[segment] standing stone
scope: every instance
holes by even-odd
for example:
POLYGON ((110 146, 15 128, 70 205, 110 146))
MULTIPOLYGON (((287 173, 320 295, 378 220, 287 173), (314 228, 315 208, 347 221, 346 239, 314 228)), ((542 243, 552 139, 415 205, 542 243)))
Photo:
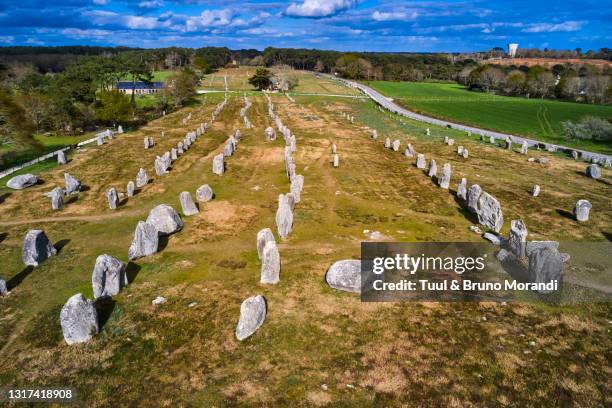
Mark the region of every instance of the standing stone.
POLYGON ((260 283, 267 284, 276 284, 279 282, 280 264, 280 255, 275 241, 267 241, 264 246, 261 259, 262 259, 260 283))
POLYGON ((409 158, 413 158, 415 153, 412 145, 409 143, 405 151, 405 156, 409 158))
POLYGON ((532 191, 532 196, 534 197, 538 197, 540 193, 540 186, 536 184, 536 185, 533 186, 532 191))
POLYGON ((257 245, 258 259, 262 259, 264 248, 267 242, 274 242, 275 244, 275 239, 272 232, 271 228, 264 228, 258 232, 257 237, 257 245))
POLYGON ((271 141, 277 140, 276 139, 276 133, 273 127, 267 127, 265 131, 266 139, 266 140, 271 141))
POLYGON ((295 198, 293 194, 289 192, 290 193, 285 194, 287 201, 292 212, 293 210, 294 212, 295 205, 296 203, 295 198))
POLYGON ((458 186, 457 191, 457 196, 462 202, 466 202, 467 200, 467 179, 462 177, 461 182, 458 186))
POLYGON ((590 164, 586 169, 586 175, 591 178, 595 179, 599 179, 601 176, 601 171, 600 167, 596 164, 590 164))
MULTIPOLYGON (((537 283, 547 283, 554 280, 561 281, 564 269, 564 264, 562 256, 557 249, 550 246, 540 246, 529 252, 529 260, 528 273, 530 281, 537 283)), ((539 291, 543 293, 548 293, 551 291, 539 291)))
POLYGON ((391 143, 390 138, 387 137, 385 140, 384 145, 385 148, 389 148, 391 147, 391 143))
POLYGON ((86 342, 99 332, 98 318, 96 309, 94 303, 89 299, 87 299, 80 293, 71 297, 62 308, 60 314, 60 322, 62 329, 64 339, 68 345, 86 342))
POLYGON ((108 201, 109 207, 111 209, 115 209, 118 207, 119 203, 119 196, 117 190, 113 187, 106 191, 106 197, 108 201))
POLYGON ((447 136, 445 136, 444 139, 444 144, 448 144, 449 137, 447 136))
POLYGON ((212 188, 207 184, 200 186, 196 191, 196 199, 201 202, 207 202, 211 200, 213 198, 214 194, 212 188))
POLYGON ((465 159, 467 159, 469 155, 469 152, 467 148, 464 148, 462 151, 462 157, 465 159))
POLYGON ((464 154, 463 153, 464 147, 462 146, 458 146, 457 150, 457 154, 460 155, 464 154))
POLYGON ((232 143, 230 142, 228 142, 225 146, 223 151, 223 155, 226 157, 232 156, 234 152, 234 147, 232 143))
POLYGON ((496 144, 496 138, 494 136, 490 136, 490 143, 492 144, 496 144))
POLYGON ((496 232, 500 231, 504 221, 503 219, 503 215, 500 204, 493 196, 488 193, 483 191, 478 200, 477 215, 480 224, 493 230, 496 232))
POLYGON ((526 155, 528 152, 528 145, 527 141, 523 141, 521 145, 520 153, 524 155, 526 155))
POLYGON ((572 149, 571 154, 573 159, 576 160, 579 158, 579 153, 577 151, 573 150, 572 149))
POLYGON ((24 175, 19 175, 12 178, 6 183, 6 186, 12 189, 20 190, 34 185, 38 183, 38 177, 32 174, 22 174, 24 175))
POLYGON ((426 131, 426 135, 429 136, 431 135, 431 133, 429 128, 427 128, 426 131))
POLYGON ((140 168, 136 178, 136 185, 139 189, 143 187, 148 183, 149 179, 147 172, 142 168, 140 168))
POLYGON ((416 167, 419 169, 425 169, 426 165, 425 157, 424 154, 418 154, 417 157, 416 163, 416 167))
POLYGON ((505 144, 506 142, 506 147, 509 151, 512 147, 512 141, 510 137, 506 137, 505 144))
POLYGON ((574 214, 577 221, 584 222, 589 220, 589 215, 592 205, 588 200, 581 199, 576 202, 574 209, 574 214))
POLYGON ((183 223, 180 216, 174 208, 165 204, 160 204, 152 209, 149 214, 146 221, 149 224, 153 225, 157 230, 160 235, 169 235, 179 231, 183 228, 183 223))
POLYGON ((190 216, 199 213, 199 211, 192 198, 189 192, 185 191, 180 193, 179 198, 181 205, 184 216, 190 216))
POLYGON ((519 258, 522 258, 526 256, 526 250, 528 230, 527 230, 526 226, 522 220, 512 220, 511 222, 510 233, 508 243, 511 252, 519 258))
POLYGON ((267 309, 266 302, 263 296, 259 295, 247 298, 241 305, 239 321, 236 328, 236 338, 241 341, 253 335, 264 322, 266 317, 266 313, 267 309))
POLYGON ((179 141, 177 145, 177 155, 181 155, 184 154, 184 146, 182 141, 179 141))
POLYGON ((127 185, 127 196, 129 197, 133 197, 134 195, 135 190, 135 186, 134 182, 130 180, 127 185))
POLYGON ((336 144, 332 144, 332 150, 331 148, 332 154, 336 154, 337 152, 337 148, 336 144))
POLYGON ((430 163, 428 174, 429 177, 435 177, 437 174, 437 167, 436 162, 433 158, 432 160, 431 158, 430 163))
POLYGON ((65 190, 67 195, 69 195, 80 191, 81 187, 81 184, 80 180, 79 180, 67 173, 64 173, 64 176, 66 188, 65 190))
POLYGON ((339 156, 338 154, 334 154, 333 157, 333 166, 334 168, 338 168, 339 166, 339 156))
POLYGON ((22 247, 22 260, 25 265, 30 266, 37 266, 48 258, 56 254, 57 250, 53 246, 43 230, 29 230, 24 239, 22 247))
POLYGON ((287 238, 292 231, 293 219, 293 213, 288 202, 286 197, 282 193, 279 197, 279 206, 277 210, 275 219, 277 227, 278 235, 283 239, 287 238))
POLYGON ((67 159, 66 155, 64 151, 59 151, 57 157, 57 161, 59 165, 64 165, 67 163, 67 159))
POLYGON ((144 149, 149 149, 151 147, 150 142, 150 141, 149 137, 144 137, 143 141, 144 143, 144 149))
POLYGON ((392 150, 396 152, 399 151, 401 143, 400 140, 395 140, 392 145, 392 150))
POLYGON ((118 294, 122 288, 128 284, 126 270, 126 264, 119 260, 107 254, 104 254, 97 257, 92 277, 92 285, 94 297, 95 299, 114 296, 118 294))
POLYGON ((50 194, 51 198, 52 209, 54 210, 58 210, 63 206, 64 202, 64 191, 61 187, 57 187, 52 190, 50 194))
POLYGON ((100 146, 104 144, 104 140, 103 136, 98 136, 97 139, 97 146, 100 146))
POLYGON ((164 161, 160 156, 156 157, 154 165, 156 174, 157 176, 161 176, 165 174, 167 174, 167 169, 164 161))
POLYGON ((378 138, 378 134, 376 129, 374 129, 373 131, 372 129, 371 138, 372 140, 376 140, 378 138))
POLYGON ((291 181, 290 187, 290 191, 293 195, 295 200, 295 203, 299 203, 301 200, 301 193, 303 188, 304 182, 304 177, 301 175, 296 175, 291 181))
POLYGON ((222 153, 217 155, 213 158, 213 162, 212 169, 213 173, 219 175, 223 175, 225 169, 224 160, 224 156, 222 153))
POLYGON ((438 178, 438 182, 440 187, 444 189, 448 189, 449 188, 452 171, 451 165, 449 163, 445 163, 443 166, 441 174, 438 178))
POLYGON ((478 209, 478 201, 482 193, 482 189, 479 185, 475 184, 469 188, 467 196, 467 203, 468 209, 472 212, 477 213, 478 209))
POLYGON ((178 150, 176 148, 172 148, 171 151, 171 160, 174 161, 178 159, 178 150))
POLYGON ((340 290, 345 291, 359 293, 361 292, 361 260, 342 260, 334 263, 328 270, 326 274, 326 281, 330 287, 340 290))
POLYGON ((159 239, 156 227, 148 223, 141 221, 139 221, 134 233, 134 237, 128 252, 128 258, 130 261, 151 255, 158 251, 159 239))
POLYGON ((3 296, 7 294, 8 292, 6 281, 0 278, 0 296, 3 296))

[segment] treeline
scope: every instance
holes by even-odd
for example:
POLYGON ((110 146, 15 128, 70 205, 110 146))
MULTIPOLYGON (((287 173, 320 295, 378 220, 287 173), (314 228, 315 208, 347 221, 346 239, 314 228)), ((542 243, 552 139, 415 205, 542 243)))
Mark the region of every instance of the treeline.
POLYGON ((590 103, 608 104, 612 102, 612 69, 608 66, 603 68, 587 65, 556 64, 549 69, 541 66, 502 66, 485 64, 487 65, 470 65, 463 68, 457 75, 455 79, 472 90, 482 91, 514 96, 549 98, 590 103))

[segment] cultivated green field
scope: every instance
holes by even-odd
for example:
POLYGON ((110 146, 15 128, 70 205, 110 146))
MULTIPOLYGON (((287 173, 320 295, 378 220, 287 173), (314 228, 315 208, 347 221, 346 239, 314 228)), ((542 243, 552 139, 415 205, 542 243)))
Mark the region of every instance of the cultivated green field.
POLYGON ((561 122, 569 120, 575 122, 586 116, 595 116, 612 120, 612 106, 582 104, 547 100, 500 96, 489 94, 469 91, 463 86, 455 84, 399 82, 371 81, 369 85, 408 109, 421 113, 460 123, 517 135, 521 135, 536 139, 599 152, 612 153, 612 144, 598 143, 582 141, 578 142, 562 138, 561 122))

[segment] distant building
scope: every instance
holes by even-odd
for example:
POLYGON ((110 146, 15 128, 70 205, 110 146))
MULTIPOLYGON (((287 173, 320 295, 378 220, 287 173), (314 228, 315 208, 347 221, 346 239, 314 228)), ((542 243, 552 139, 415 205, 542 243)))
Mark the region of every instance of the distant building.
POLYGON ((519 44, 515 43, 512 43, 508 44, 508 54, 510 58, 514 58, 516 55, 516 54, 518 47, 519 44))
POLYGON ((132 95, 132 90, 133 88, 136 95, 142 95, 155 94, 161 91, 164 87, 164 82, 149 82, 139 81, 135 83, 135 84, 129 81, 121 81, 116 84, 116 89, 121 92, 128 95, 132 95))

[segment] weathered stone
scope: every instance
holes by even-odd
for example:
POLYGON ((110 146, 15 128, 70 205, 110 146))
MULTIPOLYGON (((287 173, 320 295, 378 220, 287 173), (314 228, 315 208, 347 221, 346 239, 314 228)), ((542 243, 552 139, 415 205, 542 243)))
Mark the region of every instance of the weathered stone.
POLYGON ((463 153, 464 147, 462 146, 458 146, 457 150, 457 154, 460 155, 464 154, 463 153))
POLYGON ((19 175, 11 178, 6 184, 6 186, 12 189, 20 190, 34 185, 38 183, 38 177, 32 174, 22 174, 24 175, 19 175))
POLYGON ((426 162, 424 154, 418 154, 417 156, 416 163, 416 167, 419 169, 425 169, 426 165, 426 162))
POLYGON ((118 259, 106 254, 104 254, 97 257, 92 276, 92 285, 94 298, 111 297, 117 295, 123 287, 127 285, 128 283, 126 271, 126 264, 118 259))
POLYGON ((436 162, 433 158, 432 160, 431 158, 428 172, 428 176, 431 177, 435 177, 437 174, 437 167, 436 162))
POLYGON ((511 138, 507 137, 506 136, 505 145, 506 143, 506 147, 509 151, 512 147, 512 142, 511 138))
POLYGON ((178 150, 176 148, 172 148, 170 152, 171 152, 171 160, 174 161, 178 159, 178 150))
POLYGON ((43 230, 29 230, 24 239, 22 247, 22 260, 25 265, 32 266, 37 266, 48 258, 56 254, 58 252, 51 243, 43 230))
POLYGON ((210 201, 213 197, 214 195, 212 188, 207 184, 200 186, 196 191, 196 197, 197 201, 204 202, 210 201))
POLYGON ((115 209, 118 207, 119 203, 119 196, 117 191, 116 188, 112 187, 113 188, 108 189, 106 193, 106 196, 108 203, 110 209, 115 209))
POLYGON ((260 283, 269 284, 276 284, 279 282, 280 264, 280 255, 275 241, 269 241, 265 243, 262 255, 262 259, 260 283))
POLYGON ((405 156, 409 158, 413 158, 415 153, 413 146, 409 143, 405 151, 405 156))
POLYGON ((81 181, 72 176, 68 173, 64 173, 65 184, 66 186, 65 190, 67 195, 68 195, 79 192, 81 189, 81 181))
POLYGON ((164 161, 160 156, 156 157, 154 165, 156 174, 157 176, 161 176, 165 174, 167 174, 167 168, 164 161))
POLYGON ((64 165, 67 163, 67 159, 66 155, 64 151, 59 151, 57 155, 57 163, 60 165, 64 165))
POLYGON ((491 144, 496 144, 496 138, 494 136, 490 136, 490 139, 489 140, 491 144))
POLYGON ((6 281, 0 278, 0 296, 3 296, 7 294, 8 292, 6 281))
POLYGON ((469 152, 467 148, 464 148, 462 152, 462 157, 465 159, 467 159, 469 155, 469 152))
POLYGON ((462 178, 461 182, 458 186, 457 191, 457 196, 462 202, 466 202, 467 200, 467 180, 466 178, 462 178))
POLYGON ((265 130, 266 139, 269 141, 273 141, 276 140, 276 133, 274 129, 275 128, 269 127, 265 130))
POLYGON ((532 189, 532 196, 534 197, 538 197, 541 189, 539 185, 534 185, 532 189))
POLYGON ((332 154, 336 154, 337 152, 337 148, 336 144, 332 144, 331 150, 332 154))
POLYGON ((326 274, 326 280, 329 286, 335 289, 351 292, 360 293, 361 291, 361 260, 342 260, 334 263, 328 270, 326 274))
POLYGON ((185 149, 183 144, 182 141, 179 141, 177 145, 177 155, 180 155, 184 154, 185 149))
POLYGON ((333 166, 334 168, 338 168, 339 166, 339 156, 338 154, 334 154, 333 157, 333 166))
POLYGON ((64 202, 64 191, 61 187, 56 187, 51 191, 50 195, 52 207, 53 210, 58 210, 63 206, 64 202))
POLYGON ((149 224, 153 225, 157 230, 160 235, 169 235, 179 231, 183 228, 183 222, 177 211, 171 206, 164 204, 160 204, 152 209, 149 214, 146 221, 149 224))
POLYGON ((588 200, 581 199, 576 202, 574 209, 574 214, 577 221, 584 222, 589 220, 589 215, 592 205, 588 200))
POLYGON ((455 141, 454 139, 449 139, 447 143, 449 146, 453 146, 455 141))
POLYGON ((511 222, 510 233, 508 241, 509 248, 518 258, 522 258, 526 256, 526 247, 528 231, 525 224, 522 220, 512 220, 511 222))
POLYGON ((531 253, 537 250, 539 250, 543 248, 549 248, 557 250, 559 249, 559 242, 557 241, 529 241, 526 245, 526 255, 528 258, 531 254, 531 253))
POLYGON ((142 168, 141 167, 136 177, 136 185, 139 189, 140 188, 144 187, 149 182, 149 178, 147 172, 142 168))
POLYGON ((292 230, 293 220, 293 213, 288 202, 286 197, 282 193, 279 197, 279 206, 277 210, 275 219, 277 227, 278 234, 283 240, 290 234, 292 230))
POLYGON ((376 129, 374 129, 373 131, 372 129, 371 138, 372 140, 376 140, 378 138, 378 134, 376 129))
POLYGON ((391 143, 390 138, 387 137, 385 140, 384 145, 385 148, 389 148, 391 147, 391 143))
POLYGON ((548 164, 550 160, 550 159, 543 157, 539 158, 537 158, 536 161, 541 164, 548 164))
POLYGON ((179 198, 183 213, 185 216, 189 216, 194 215, 200 213, 192 198, 188 191, 184 191, 180 193, 179 198))
POLYGON ((71 297, 62 308, 60 314, 60 323, 62 328, 63 336, 67 344, 70 345, 85 342, 93 338, 93 336, 99 332, 98 318, 96 309, 94 303, 90 299, 86 299, 83 295, 79 293, 71 297))
POLYGON ((426 135, 429 136, 431 135, 431 132, 429 128, 427 128, 426 131, 426 135))
POLYGON ((528 145, 527 141, 523 141, 521 145, 520 153, 524 155, 526 155, 528 152, 528 145))
POLYGON ((224 155, 222 154, 217 154, 213 159, 213 164, 212 169, 213 173, 219 175, 223 175, 225 168, 224 159, 224 155))
POLYGON ((394 140, 394 142, 392 144, 392 148, 395 152, 399 151, 401 143, 400 140, 394 140))
POLYGON ((296 175, 291 181, 290 187, 290 191, 293 195, 295 200, 295 203, 299 203, 301 200, 301 193, 303 188, 304 182, 304 177, 301 175, 296 175))
MULTIPOLYGON (((528 273, 530 281, 537 283, 547 283, 555 280, 560 282, 562 278, 564 270, 564 265, 563 260, 558 250, 550 247, 541 247, 534 250, 529 254, 529 260, 528 273)), ((541 293, 550 293, 551 291, 542 290, 541 293)))
POLYGON ((468 209, 472 212, 477 213, 478 204, 478 200, 480 196, 482 193, 482 189, 479 185, 475 184, 469 188, 467 195, 467 205, 468 209))
POLYGON ((97 138, 97 146, 100 146, 104 144, 104 137, 100 136, 98 137, 97 138))
POLYGON ((241 304, 239 321, 236 328, 236 338, 241 341, 253 335, 264 322, 265 321, 267 309, 266 302, 263 296, 258 295, 256 296, 248 298, 241 304))
POLYGON ((591 178, 595 179, 599 179, 601 176, 601 171, 600 167, 596 164, 590 164, 586 169, 586 175, 591 178))
POLYGON ((493 230, 496 232, 500 231, 503 224, 503 215, 500 204, 493 196, 488 193, 483 191, 478 200, 477 211, 478 219, 480 224, 493 230))
POLYGON ((159 241, 158 232, 155 226, 145 222, 139 221, 136 227, 133 240, 128 251, 128 259, 133 260, 151 255, 157 252, 158 250, 159 241))
POLYGON ((275 244, 275 239, 271 229, 269 228, 264 228, 258 232, 257 237, 257 245, 258 259, 262 259, 264 248, 267 242, 274 242, 275 244))
POLYGON ((128 197, 133 197, 134 195, 135 190, 135 186, 134 182, 130 180, 127 185, 126 192, 128 197))
POLYGON ((439 187, 440 187, 444 189, 448 189, 449 187, 452 173, 452 169, 450 164, 449 163, 445 163, 442 168, 441 174, 438 178, 439 187))
POLYGON ((577 151, 573 150, 572 149, 571 154, 572 158, 575 160, 577 160, 579 157, 579 153, 577 151))
POLYGON ((288 204, 292 211, 294 210, 296 202, 293 194, 289 192, 290 193, 285 194, 285 196, 287 199, 288 204))
POLYGON ((288 162, 286 165, 287 169, 287 174, 290 181, 294 179, 296 175, 296 164, 292 162, 288 162))
POLYGON ((501 239, 498 235, 488 232, 483 234, 483 238, 487 240, 493 244, 499 246, 501 245, 501 239))
POLYGON ((223 155, 226 157, 232 156, 234 152, 234 145, 230 142, 228 142, 225 146, 223 151, 223 155))
POLYGON ((144 137, 143 141, 144 145, 144 149, 149 149, 151 147, 150 142, 150 138, 148 137, 144 137))

